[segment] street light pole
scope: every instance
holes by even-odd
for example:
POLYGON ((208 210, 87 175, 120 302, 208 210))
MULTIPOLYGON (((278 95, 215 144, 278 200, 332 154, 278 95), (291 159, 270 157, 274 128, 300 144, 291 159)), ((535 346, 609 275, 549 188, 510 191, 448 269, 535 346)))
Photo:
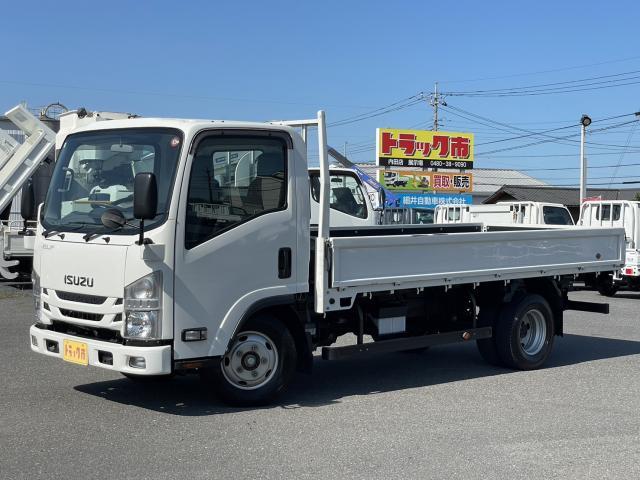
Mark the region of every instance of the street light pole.
POLYGON ((585 114, 583 114, 580 121, 581 125, 580 161, 581 159, 580 168, 580 193, 579 204, 581 205, 584 200, 587 196, 586 186, 587 184, 587 164, 585 154, 585 139, 586 127, 590 125, 592 121, 590 117, 585 114))

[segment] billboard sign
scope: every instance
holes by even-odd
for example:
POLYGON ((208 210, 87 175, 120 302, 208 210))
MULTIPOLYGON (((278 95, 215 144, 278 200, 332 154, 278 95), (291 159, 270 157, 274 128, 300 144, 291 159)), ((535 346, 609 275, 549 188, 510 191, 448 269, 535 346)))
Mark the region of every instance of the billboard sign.
POLYGON ((459 194, 447 194, 425 193, 400 193, 396 194, 398 201, 397 207, 412 208, 434 208, 438 205, 469 205, 472 203, 472 199, 471 195, 459 194))
POLYGON ((473 149, 474 135, 469 133, 415 130, 406 130, 379 128, 376 134, 376 144, 377 162, 379 166, 390 167, 450 168, 468 169, 473 168, 473 149))
POLYGON ((388 170, 380 169, 378 175, 379 183, 389 190, 425 191, 464 192, 471 192, 473 179, 472 174, 468 173, 461 173, 418 171, 408 171, 388 170))

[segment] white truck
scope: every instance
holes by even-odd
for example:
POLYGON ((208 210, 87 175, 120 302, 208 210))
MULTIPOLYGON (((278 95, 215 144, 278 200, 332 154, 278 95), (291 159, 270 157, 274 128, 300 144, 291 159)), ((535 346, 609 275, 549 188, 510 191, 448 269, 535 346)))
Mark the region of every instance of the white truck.
POLYGON ((407 176, 401 175, 397 172, 389 171, 384 171, 384 179, 385 185, 395 187, 406 187, 411 179, 411 177, 407 176))
POLYGON ((310 371, 315 348, 322 348, 323 359, 414 349, 445 343, 476 341, 482 356, 490 362, 522 370, 541 368, 551 351, 555 335, 563 334, 563 311, 573 309, 606 313, 609 305, 570 301, 566 295, 573 274, 617 270, 624 261, 624 229, 547 229, 483 232, 480 224, 342 227, 330 229, 331 193, 324 114, 321 110, 315 120, 261 123, 140 118, 94 123, 68 135, 60 152, 46 201, 40 208, 33 266, 35 322, 29 330, 31 350, 55 359, 112 370, 134 379, 196 372, 229 403, 247 405, 267 403, 286 387, 296 370, 310 371), (311 227, 306 129, 318 126, 319 170, 318 228, 311 227), (218 159, 238 154, 253 158, 244 176, 223 175, 218 159), (355 333, 355 343, 335 347, 337 337, 355 333))
POLYGON ((440 205, 436 207, 435 216, 435 223, 468 223, 479 222, 490 225, 575 225, 569 211, 564 205, 544 202, 498 202, 497 204, 483 205, 440 205))
MULTIPOLYGON (((25 140, 22 144, 0 129, 0 213, 11 205, 14 199, 43 162, 54 149, 56 133, 33 115, 22 105, 18 105, 5 113, 6 117, 19 129, 25 134, 25 140)), ((35 238, 35 225, 26 219, 24 221, 6 220, 0 221, 0 277, 11 281, 18 277, 18 272, 11 267, 17 267, 20 260, 28 259, 32 256, 33 246, 35 238)), ((27 194, 21 200, 26 203, 31 200, 27 194)), ((26 274, 31 269, 30 262, 26 262, 28 267, 26 274)))
POLYGON ((625 263, 622 268, 609 272, 601 272, 595 279, 595 286, 603 296, 613 296, 622 286, 632 290, 640 290, 640 247, 638 243, 640 236, 640 202, 619 200, 601 201, 587 201, 582 204, 578 225, 589 227, 616 227, 624 229, 626 246, 625 263))
MULTIPOLYGON (((331 227, 344 227, 373 226, 377 224, 375 210, 358 174, 352 169, 336 167, 330 167, 330 182, 329 200, 331 211, 331 227)), ((319 223, 320 199, 320 168, 309 168, 310 190, 311 227, 317 227, 319 223)))

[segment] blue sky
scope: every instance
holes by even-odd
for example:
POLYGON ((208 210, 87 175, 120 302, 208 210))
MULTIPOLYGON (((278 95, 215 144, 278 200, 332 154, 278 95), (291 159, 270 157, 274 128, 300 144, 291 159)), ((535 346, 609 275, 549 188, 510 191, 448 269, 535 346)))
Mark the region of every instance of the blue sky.
MULTIPOLYGON (((160 116, 260 120, 312 117, 320 107, 326 110, 329 123, 373 110, 431 89, 437 80, 442 91, 451 92, 510 88, 602 77, 603 87, 612 79, 632 78, 631 72, 640 71, 640 53, 637 26, 640 10, 638 2, 454 2, 304 2, 300 1, 238 2, 112 1, 106 2, 56 2, 4 3, 0 31, 4 48, 0 73, 0 110, 5 110, 23 100, 33 107, 59 101, 71 108, 133 112, 146 116, 160 116)), ((521 130, 547 130, 577 124, 582 113, 588 113, 600 127, 633 120, 633 116, 598 122, 602 119, 640 110, 640 83, 634 78, 624 86, 550 95, 492 97, 444 96, 448 111, 442 111, 443 129, 476 133, 476 167, 525 168, 577 167, 579 147, 575 141, 551 142, 484 155, 480 153, 534 142, 538 137, 529 137, 483 145, 479 144, 527 134, 521 130), (458 108, 504 124, 484 124, 457 117, 458 108)), ((374 162, 375 127, 431 127, 433 112, 425 100, 402 110, 329 129, 329 142, 342 150, 345 141, 353 160, 374 162)), ((640 134, 632 123, 589 135, 589 141, 602 144, 588 147, 590 165, 601 166, 640 162, 640 134)), ((590 170, 594 183, 640 179, 640 166, 590 170)), ((552 184, 577 183, 578 170, 530 172, 552 184)), ((577 126, 550 135, 580 133, 577 126)))

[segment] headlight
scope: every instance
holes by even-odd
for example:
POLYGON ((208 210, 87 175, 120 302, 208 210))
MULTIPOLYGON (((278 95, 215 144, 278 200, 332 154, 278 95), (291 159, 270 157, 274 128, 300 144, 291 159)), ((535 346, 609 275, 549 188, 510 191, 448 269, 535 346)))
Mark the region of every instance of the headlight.
POLYGON ((162 288, 162 273, 158 271, 137 280, 125 288, 124 295, 124 313, 125 317, 123 337, 133 339, 155 340, 161 338, 161 320, 162 306, 161 302, 162 288))
POLYGON ((34 271, 32 271, 32 292, 34 300, 35 317, 36 321, 40 321, 41 299, 41 295, 40 278, 38 274, 34 271))
POLYGON ((125 326, 125 336, 129 338, 146 338, 144 339, 158 338, 160 327, 158 320, 159 320, 159 311, 133 311, 127 313, 127 320, 125 326))

